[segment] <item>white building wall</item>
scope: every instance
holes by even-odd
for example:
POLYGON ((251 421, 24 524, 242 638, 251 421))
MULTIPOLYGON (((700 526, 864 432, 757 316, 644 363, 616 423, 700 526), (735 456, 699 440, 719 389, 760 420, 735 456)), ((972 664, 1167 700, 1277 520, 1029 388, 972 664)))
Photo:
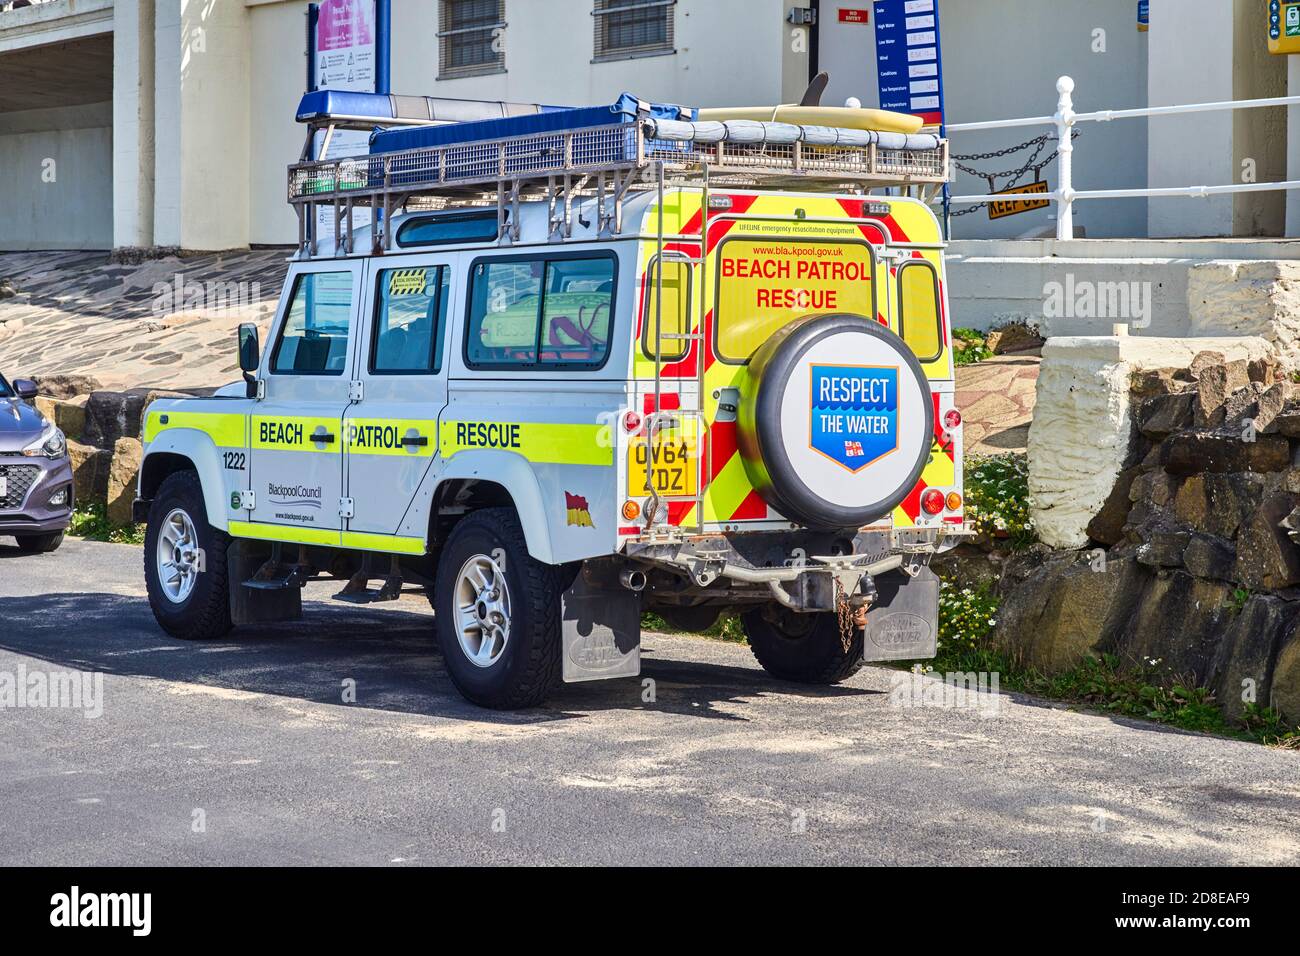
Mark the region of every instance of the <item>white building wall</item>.
MULTIPOLYGON (((1063 74, 1076 79, 1076 110, 1133 108, 1146 105, 1148 34, 1136 30, 1136 0, 996 0, 939 0, 945 80, 946 118, 951 124, 1054 114, 1057 100, 1056 81, 1063 74)), ((821 3, 819 65, 832 75, 823 103, 840 106, 848 96, 857 96, 866 107, 878 105, 873 24, 839 23, 838 7, 870 8, 870 2, 821 3)), ((1130 120, 1105 124, 1086 124, 1074 148, 1074 188, 1136 188, 1146 185, 1146 121, 1130 120)), ((1142 236, 1146 228, 1146 203, 1139 199, 1082 203, 1075 207, 1075 225, 1084 227, 1089 238, 1142 236)), ((957 238, 1011 238, 1054 228, 1054 212, 1050 209, 990 221, 983 210, 953 219, 952 235, 957 238)), ((992 152, 1024 142, 1052 128, 1034 127, 951 134, 951 151, 961 154, 992 152)), ((966 164, 991 173, 1020 167, 1029 151, 966 164)), ((958 172, 953 194, 988 193, 987 180, 958 172)), ((1053 187, 1058 183, 1055 162, 1044 171, 1053 187)), ((1056 144, 1050 142, 1042 155, 1049 154, 1056 144)))
MULTIPOLYGON (((776 0, 677 0, 674 54, 593 64, 592 0, 505 0, 505 73, 448 80, 438 80, 438 0, 393 0, 392 85, 394 93, 573 105, 612 103, 625 90, 647 99, 702 106, 776 103, 799 97, 807 83, 808 61, 784 18, 788 5, 776 0)), ((285 167, 300 155, 304 130, 294 122, 294 112, 305 86, 305 0, 249 0, 251 98, 249 141, 252 154, 249 241, 257 245, 296 241, 296 219, 285 200, 285 167)))
POLYGON ((154 211, 154 5, 152 0, 117 0, 114 9, 113 116, 113 247, 147 248, 153 245, 154 211))
POLYGON ((4 171, 4 188, 0 189, 0 250, 49 249, 109 249, 112 244, 112 104, 108 102, 75 107, 0 113, 0 170, 4 171))
MULTIPOLYGON (((1151 0, 1149 105, 1156 106, 1230 100, 1233 96, 1233 3, 1229 0, 1151 0)), ((1150 149, 1147 163, 1150 187, 1225 184, 1233 181, 1233 113, 1224 111, 1151 118, 1150 123, 1150 149)), ((1232 235, 1233 197, 1220 196, 1207 199, 1161 198, 1149 200, 1149 235, 1153 237, 1215 237, 1232 235)))
POLYGON ((155 45, 155 244, 195 250, 216 250, 246 246, 249 242, 250 155, 248 14, 243 0, 156 0, 155 45))

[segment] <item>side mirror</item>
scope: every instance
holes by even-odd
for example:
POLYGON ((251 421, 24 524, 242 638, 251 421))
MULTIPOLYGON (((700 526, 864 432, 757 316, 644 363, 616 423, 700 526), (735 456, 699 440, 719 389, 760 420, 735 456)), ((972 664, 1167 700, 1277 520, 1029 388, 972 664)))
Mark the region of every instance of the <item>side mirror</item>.
POLYGON ((256 325, 249 323, 243 323, 238 328, 239 366, 244 373, 251 373, 256 371, 260 362, 260 353, 259 334, 256 325))
POLYGON ((38 396, 38 386, 34 381, 27 379, 16 379, 13 383, 14 390, 19 398, 25 401, 30 401, 38 396))
POLYGON ((257 395, 257 384, 255 374, 260 362, 260 347, 257 327, 251 323, 243 323, 238 328, 238 341, 239 363, 246 386, 246 397, 254 399, 257 395))

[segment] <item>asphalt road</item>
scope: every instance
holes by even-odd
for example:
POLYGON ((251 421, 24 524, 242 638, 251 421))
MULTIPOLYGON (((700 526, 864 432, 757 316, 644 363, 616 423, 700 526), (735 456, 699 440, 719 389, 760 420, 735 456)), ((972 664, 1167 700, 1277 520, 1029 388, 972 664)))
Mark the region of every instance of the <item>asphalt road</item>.
POLYGON ((0 675, 74 668, 104 673, 102 716, 51 707, 0 709, 0 864, 375 864, 483 863, 1294 864, 1300 861, 1300 754, 1071 711, 1017 696, 982 697, 983 707, 904 707, 889 692, 895 671, 869 667, 839 688, 811 689, 769 681, 742 646, 685 637, 646 634, 643 678, 654 679, 655 701, 647 704, 637 680, 566 686, 545 709, 511 715, 480 711, 459 699, 434 648, 427 602, 416 592, 381 610, 328 602, 331 584, 313 584, 303 622, 240 632, 221 642, 187 645, 159 631, 144 600, 139 548, 71 541, 53 556, 20 556, 5 538, 0 543, 0 675), (355 680, 356 703, 342 701, 346 680, 355 680))

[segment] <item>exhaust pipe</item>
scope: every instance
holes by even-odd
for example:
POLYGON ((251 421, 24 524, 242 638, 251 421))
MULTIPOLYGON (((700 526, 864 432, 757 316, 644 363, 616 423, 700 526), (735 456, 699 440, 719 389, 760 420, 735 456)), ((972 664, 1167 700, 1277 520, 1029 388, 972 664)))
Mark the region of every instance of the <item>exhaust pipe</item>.
POLYGON ((640 592, 645 588, 647 581, 646 575, 643 571, 632 569, 622 570, 620 577, 620 581, 625 588, 634 592, 640 592))

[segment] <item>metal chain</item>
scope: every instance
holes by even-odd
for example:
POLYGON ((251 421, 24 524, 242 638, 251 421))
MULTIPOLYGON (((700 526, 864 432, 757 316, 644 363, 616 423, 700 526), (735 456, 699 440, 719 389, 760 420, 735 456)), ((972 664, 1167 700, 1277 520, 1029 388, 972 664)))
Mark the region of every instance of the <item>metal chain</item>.
POLYGON ((853 611, 848 601, 839 578, 834 577, 837 614, 841 640, 843 649, 846 653, 850 651, 852 646, 855 626, 853 622, 853 611))
MULTIPOLYGON (((1046 145, 1055 136, 1049 132, 1015 146, 991 152, 972 154, 955 154, 950 157, 957 169, 988 181, 991 193, 1000 191, 993 180, 1010 176, 1010 181, 1001 187, 1001 192, 1015 187, 1027 172, 1034 171, 1036 181, 1040 178, 1041 170, 1054 161, 1059 154, 1059 146, 1043 159, 1037 160, 1046 145), (1034 147, 1023 165, 1018 169, 987 173, 966 165, 957 160, 977 161, 1000 157, 1030 148, 1034 147)), ((978 203, 950 213, 950 218, 956 218, 976 212, 987 207, 989 203, 978 203)), ((1073 128, 1070 139, 1077 139, 1081 131, 1073 128)))

